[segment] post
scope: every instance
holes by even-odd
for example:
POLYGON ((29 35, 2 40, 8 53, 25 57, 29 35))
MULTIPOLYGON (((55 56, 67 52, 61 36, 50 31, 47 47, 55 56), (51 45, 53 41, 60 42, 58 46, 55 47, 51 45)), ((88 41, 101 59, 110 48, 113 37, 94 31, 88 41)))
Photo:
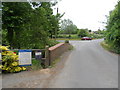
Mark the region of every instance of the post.
POLYGON ((49 46, 46 46, 45 49, 45 64, 44 62, 46 68, 47 67, 50 65, 49 56, 49 46))

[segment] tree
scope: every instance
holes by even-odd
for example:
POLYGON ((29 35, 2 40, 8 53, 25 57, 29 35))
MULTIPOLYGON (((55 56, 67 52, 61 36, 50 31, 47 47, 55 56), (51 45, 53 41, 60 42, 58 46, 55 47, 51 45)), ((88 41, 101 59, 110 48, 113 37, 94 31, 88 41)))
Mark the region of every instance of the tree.
MULTIPOLYGON (((48 41, 50 39, 48 39, 51 35, 55 35, 54 31, 57 27, 57 31, 59 27, 59 21, 61 16, 60 14, 54 15, 53 16, 53 11, 51 7, 53 5, 49 2, 42 2, 40 7, 34 8, 36 9, 31 8, 31 5, 27 2, 8 2, 4 2, 3 5, 3 27, 4 35, 3 44, 5 44, 9 45, 14 48, 44 48, 46 44, 47 45, 49 44, 48 41)), ((33 6, 37 4, 35 3, 33 3, 33 6)))
POLYGON ((84 37, 88 36, 88 32, 87 29, 79 29, 78 34, 79 37, 84 37))
POLYGON ((67 34, 73 34, 77 33, 77 26, 73 24, 73 22, 69 19, 65 19, 61 21, 61 29, 62 33, 67 34))
POLYGON ((20 32, 24 29, 25 23, 26 25, 29 21, 29 14, 28 16, 29 12, 30 8, 31 8, 29 4, 27 3, 20 3, 16 2, 12 3, 8 2, 10 3, 5 2, 4 4, 3 2, 3 6, 2 10, 3 8, 2 19, 3 25, 2 25, 3 27, 1 28, 7 32, 6 38, 11 47, 19 47, 20 45, 19 38, 20 40, 20 32))
POLYGON ((120 1, 119 1, 114 10, 110 12, 110 14, 108 18, 107 26, 106 27, 107 31, 106 32, 106 43, 107 43, 118 53, 120 53, 120 1))

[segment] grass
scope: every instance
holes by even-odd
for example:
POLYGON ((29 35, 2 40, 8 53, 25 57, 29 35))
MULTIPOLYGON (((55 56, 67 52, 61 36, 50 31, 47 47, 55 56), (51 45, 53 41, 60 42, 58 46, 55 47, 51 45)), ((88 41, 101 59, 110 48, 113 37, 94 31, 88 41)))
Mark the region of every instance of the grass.
POLYGON ((104 41, 100 43, 103 48, 105 48, 105 49, 110 51, 110 49, 109 45, 104 42, 106 41, 104 41))
POLYGON ((68 50, 73 50, 74 48, 71 44, 70 47, 68 50))
POLYGON ((32 67, 31 65, 32 70, 36 70, 41 69, 43 68, 41 64, 41 60, 32 59, 32 67))
POLYGON ((102 47, 108 51, 113 53, 118 54, 117 51, 118 50, 112 49, 114 48, 109 45, 104 42, 106 41, 104 41, 100 43, 102 47))
POLYGON ((79 38, 58 38, 55 40, 82 40, 79 38))
MULTIPOLYGON (((70 38, 70 39, 67 38, 57 38, 56 40, 81 40, 81 38, 74 38, 74 39, 73 38, 70 38)), ((94 38, 92 40, 94 40, 98 38, 94 38)), ((99 38, 98 39, 99 39, 99 38)))
POLYGON ((77 34, 69 34, 71 35, 67 34, 60 34, 56 37, 61 38, 71 38, 76 39, 74 38, 79 38, 77 34))
POLYGON ((60 58, 58 58, 54 60, 51 64, 52 65, 48 67, 50 68, 55 67, 55 66, 60 60, 60 58))
MULTIPOLYGON (((77 35, 79 34, 70 34, 70 36, 69 38, 69 34, 60 34, 56 37, 58 37, 58 39, 65 40, 81 40, 79 36, 77 35)), ((103 38, 105 36, 101 35, 103 36, 100 35, 94 34, 89 34, 88 37, 91 37, 95 39, 103 38)))

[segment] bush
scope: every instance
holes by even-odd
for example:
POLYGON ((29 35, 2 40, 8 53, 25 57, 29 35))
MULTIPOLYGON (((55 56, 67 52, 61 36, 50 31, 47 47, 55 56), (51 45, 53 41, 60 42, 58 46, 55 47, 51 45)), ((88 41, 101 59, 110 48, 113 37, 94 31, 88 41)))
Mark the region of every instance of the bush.
POLYGON ((58 41, 54 40, 49 40, 47 43, 48 46, 50 47, 55 45, 59 43, 58 41))
POLYGON ((0 69, 2 69, 2 72, 4 73, 8 73, 12 72, 10 73, 15 72, 19 72, 25 70, 27 69, 24 67, 19 67, 18 64, 19 66, 18 61, 18 55, 15 55, 17 54, 12 51, 8 51, 10 50, 8 48, 4 46, 0 46, 0 50, 2 51, 2 65, 0 65, 0 69))
POLYGON ((86 29, 80 29, 78 32, 78 36, 80 37, 84 37, 88 36, 88 33, 86 29))
POLYGON ((69 43, 69 40, 65 40, 65 43, 69 43))

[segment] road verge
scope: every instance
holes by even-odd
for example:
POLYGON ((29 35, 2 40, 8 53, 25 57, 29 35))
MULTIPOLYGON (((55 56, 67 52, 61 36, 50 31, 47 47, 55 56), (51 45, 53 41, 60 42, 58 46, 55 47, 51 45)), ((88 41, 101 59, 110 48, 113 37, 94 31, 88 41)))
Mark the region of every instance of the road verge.
MULTIPOLYGON (((100 44, 104 49, 112 53, 117 54, 119 53, 115 52, 117 51, 115 50, 108 44, 104 42, 106 41, 102 41, 100 44)), ((119 55, 120 55, 120 54, 119 54, 119 55)))

